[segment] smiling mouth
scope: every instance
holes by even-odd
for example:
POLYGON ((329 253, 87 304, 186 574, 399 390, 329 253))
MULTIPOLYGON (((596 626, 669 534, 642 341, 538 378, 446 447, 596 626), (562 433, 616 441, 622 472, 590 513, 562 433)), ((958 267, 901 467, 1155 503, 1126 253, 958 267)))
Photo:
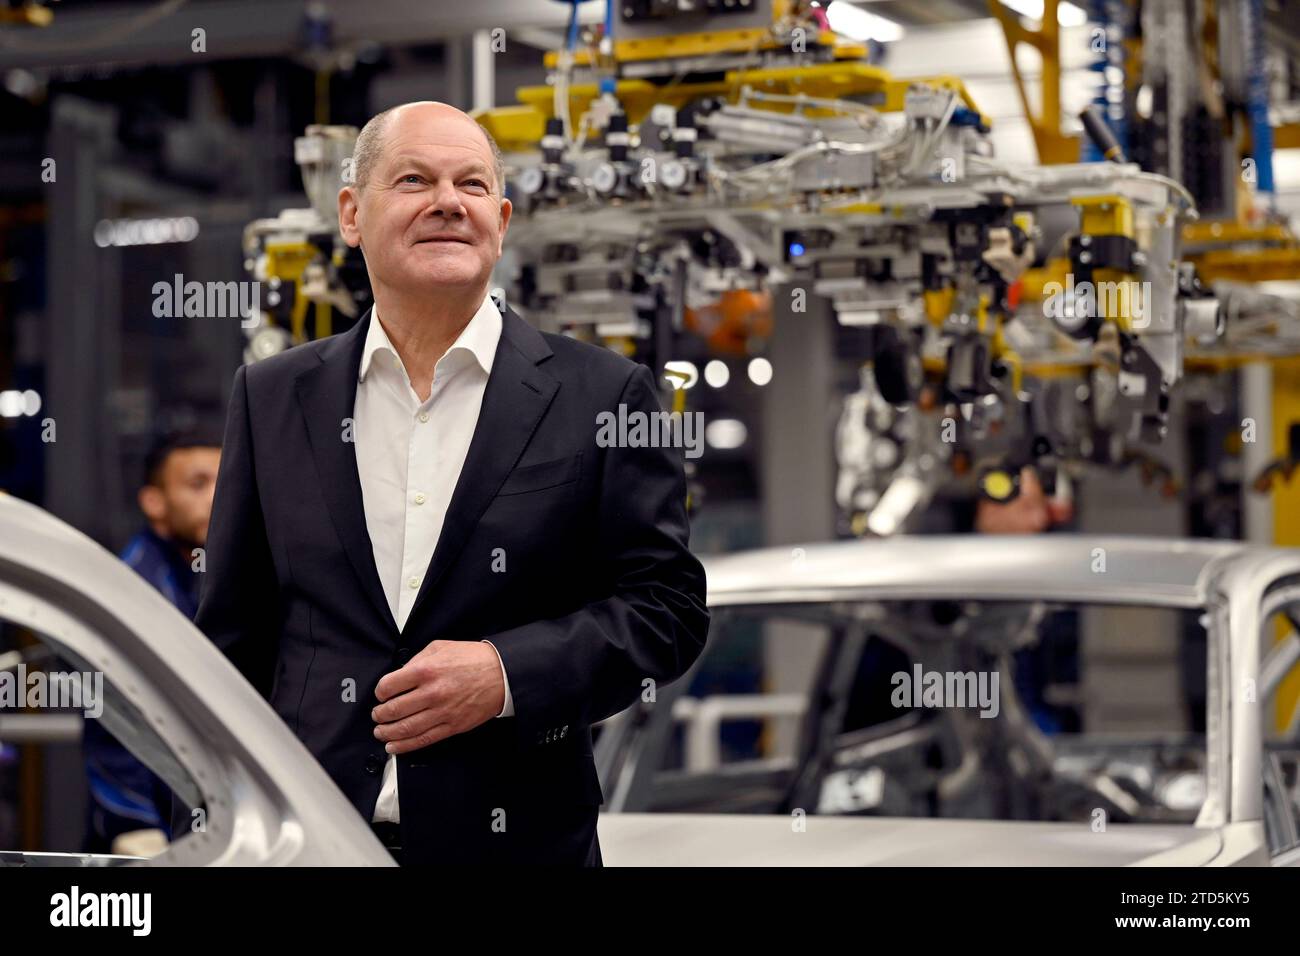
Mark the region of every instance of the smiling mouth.
POLYGON ((437 243, 452 243, 467 244, 469 243, 465 240, 457 238, 440 237, 418 240, 416 244, 437 243))

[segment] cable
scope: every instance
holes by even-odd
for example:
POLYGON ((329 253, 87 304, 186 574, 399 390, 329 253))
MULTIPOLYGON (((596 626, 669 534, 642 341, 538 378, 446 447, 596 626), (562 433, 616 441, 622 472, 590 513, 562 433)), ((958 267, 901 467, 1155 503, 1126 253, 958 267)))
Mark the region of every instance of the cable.
POLYGON ((1172 178, 1158 173, 1141 170, 1121 174, 1123 178, 1146 180, 1157 182, 1178 193, 1185 200, 1189 219, 1199 219, 1199 214, 1194 197, 1183 184, 1172 178))
MULTIPOLYGON (((1172 178, 1161 174, 1138 169, 1122 170, 1107 174, 1109 178, 1140 180, 1155 182, 1177 193, 1184 201, 1188 218, 1195 220, 1200 217, 1194 198, 1184 185, 1172 178)), ((1030 185, 1040 185, 1042 180, 1029 174, 1024 170, 1014 170, 992 159, 975 155, 967 156, 967 161, 983 166, 1000 175, 1004 175, 1030 185)))
POLYGON ((908 176, 914 174, 916 166, 924 162, 939 140, 954 115, 958 100, 958 94, 950 89, 948 103, 941 118, 932 132, 925 138, 924 143, 919 149, 914 146, 912 158, 899 175, 908 176))
POLYGON ((896 144, 892 141, 882 141, 874 143, 851 143, 822 140, 796 149, 782 157, 742 170, 733 172, 719 169, 712 170, 715 177, 731 183, 742 191, 755 190, 766 186, 770 189, 772 177, 788 169, 802 160, 822 152, 832 152, 849 155, 875 154, 896 144))
POLYGON ((572 54, 577 45, 578 31, 577 11, 580 4, 584 0, 570 0, 571 6, 570 16, 566 32, 566 50, 572 54))
POLYGON ((747 86, 742 89, 739 106, 745 107, 750 99, 761 101, 788 103, 827 109, 849 114, 858 114, 873 120, 873 126, 878 124, 880 117, 879 111, 869 105, 855 102, 850 100, 815 97, 804 94, 780 94, 757 91, 747 86))

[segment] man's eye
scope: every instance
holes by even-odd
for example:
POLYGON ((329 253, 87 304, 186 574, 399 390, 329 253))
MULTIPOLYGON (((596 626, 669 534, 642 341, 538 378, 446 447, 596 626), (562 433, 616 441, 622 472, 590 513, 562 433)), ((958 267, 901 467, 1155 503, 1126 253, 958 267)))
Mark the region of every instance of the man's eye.
POLYGON ((421 177, 417 174, 404 174, 399 181, 404 183, 410 181, 421 182, 421 177))
POLYGON ((475 186, 486 189, 487 187, 485 183, 481 180, 476 179, 466 180, 465 184, 469 186, 475 186))

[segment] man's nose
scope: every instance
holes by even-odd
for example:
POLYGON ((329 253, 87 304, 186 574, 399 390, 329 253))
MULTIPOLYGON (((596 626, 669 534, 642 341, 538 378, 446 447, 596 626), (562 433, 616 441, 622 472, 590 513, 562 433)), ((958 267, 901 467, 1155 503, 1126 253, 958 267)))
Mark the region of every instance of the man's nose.
POLYGON ((466 212, 453 182, 446 180, 441 180, 434 185, 429 205, 425 212, 429 214, 455 218, 463 216, 466 212))

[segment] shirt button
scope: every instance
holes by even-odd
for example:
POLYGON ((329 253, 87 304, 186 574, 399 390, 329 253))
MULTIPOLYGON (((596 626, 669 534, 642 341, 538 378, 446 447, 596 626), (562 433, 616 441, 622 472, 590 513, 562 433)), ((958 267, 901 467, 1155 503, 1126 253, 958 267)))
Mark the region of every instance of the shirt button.
POLYGON ((412 589, 418 588, 419 584, 419 578, 412 576, 408 581, 408 586, 412 589))
POLYGON ((423 493, 416 493, 414 497, 414 503, 417 505, 422 505, 426 499, 426 495, 423 493))
POLYGON ((426 412, 421 412, 419 415, 419 421, 423 423, 428 422, 429 418, 429 414, 426 412))

